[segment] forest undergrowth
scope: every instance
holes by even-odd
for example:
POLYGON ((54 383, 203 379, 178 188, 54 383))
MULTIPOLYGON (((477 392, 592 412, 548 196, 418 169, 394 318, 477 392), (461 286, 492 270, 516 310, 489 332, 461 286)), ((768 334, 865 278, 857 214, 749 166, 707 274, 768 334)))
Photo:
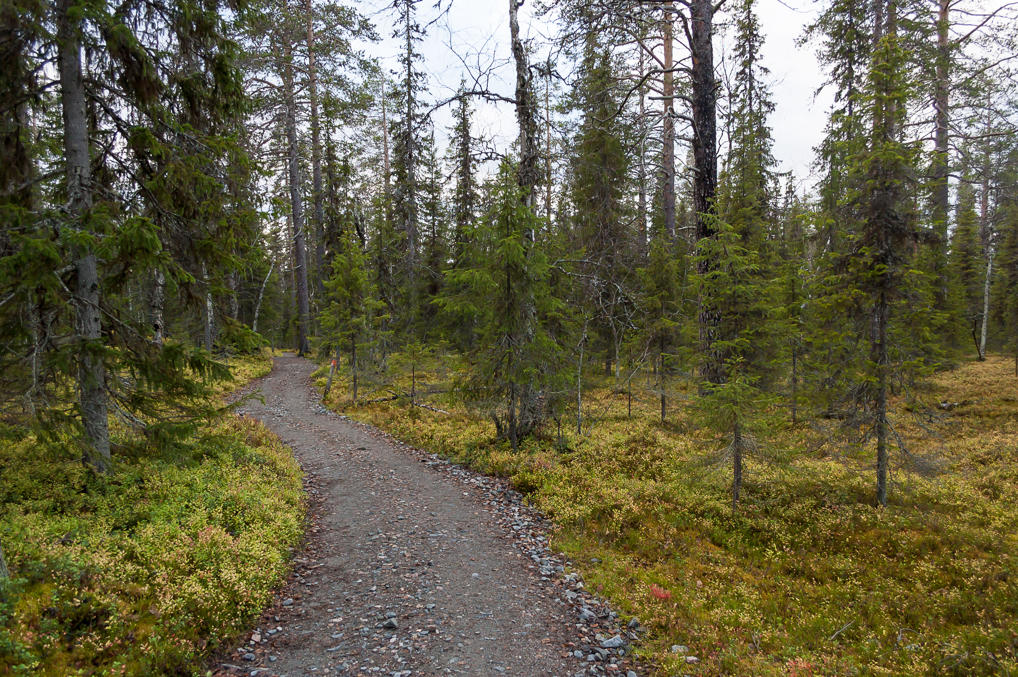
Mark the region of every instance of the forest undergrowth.
MULTIPOLYGON (((0 429, 0 467, 24 469, 0 474, 0 531, 13 577, 0 594, 0 675, 189 674, 202 667, 202 656, 244 630, 271 599, 272 593, 288 571, 290 552, 303 534, 304 506, 300 471, 290 451, 258 422, 228 415, 202 424, 195 435, 172 445, 156 445, 121 425, 113 424, 117 473, 100 476, 83 467, 77 446, 67 438, 41 441, 27 429, 5 423, 0 429)), ((234 382, 215 386, 219 395, 270 371, 272 359, 267 353, 230 360, 234 382)))
MULTIPOLYGON (((327 403, 335 410, 388 431, 400 439, 484 472, 507 477, 559 526, 552 542, 579 568, 590 586, 650 630, 638 652, 664 674, 810 675, 815 674, 1008 674, 1018 669, 1018 578, 1014 558, 1018 548, 1018 405, 1012 361, 996 356, 936 375, 918 389, 923 408, 895 400, 896 430, 919 465, 895 458, 891 504, 882 509, 873 505, 871 452, 852 444, 853 436, 833 426, 779 424, 748 460, 743 498, 734 514, 729 496, 730 473, 710 432, 697 426, 691 405, 694 393, 677 385, 665 423, 649 383, 634 384, 631 417, 626 392, 609 377, 588 374, 583 405, 591 425, 576 433, 575 406, 514 454, 483 416, 465 410, 448 388, 458 370, 454 359, 438 355, 413 370, 400 370, 397 377, 362 375, 359 405, 351 402, 349 373, 340 368, 327 403), (430 409, 410 404, 410 390, 430 409)), ((390 368, 406 362, 397 355, 389 359, 390 368)), ((322 386, 328 371, 324 367, 317 375, 322 386)))

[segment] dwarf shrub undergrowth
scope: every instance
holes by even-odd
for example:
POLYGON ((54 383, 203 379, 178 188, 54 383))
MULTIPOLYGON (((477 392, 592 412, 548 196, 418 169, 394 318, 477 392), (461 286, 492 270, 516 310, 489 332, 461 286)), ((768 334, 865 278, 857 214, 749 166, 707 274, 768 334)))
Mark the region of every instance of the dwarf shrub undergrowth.
POLYGON ((329 406, 386 430, 405 441, 486 472, 507 477, 559 526, 552 543, 582 570, 587 583, 651 631, 637 650, 664 674, 736 675, 923 674, 988 675, 1018 673, 1018 402, 1011 362, 996 357, 939 375, 924 386, 923 399, 960 404, 926 431, 911 423, 900 401, 898 430, 913 452, 934 459, 942 472, 931 477, 909 474, 896 456, 890 506, 874 508, 872 455, 811 426, 777 426, 763 453, 749 461, 739 513, 733 514, 728 493, 731 476, 728 466, 711 460, 717 439, 701 428, 686 404, 676 404, 663 425, 658 419, 658 401, 652 392, 636 389, 630 419, 626 398, 605 379, 589 373, 585 407, 599 417, 588 434, 577 436, 566 418, 561 439, 555 425, 514 453, 495 439, 493 424, 467 412, 444 386, 451 378, 441 360, 416 370, 417 393, 436 392, 424 401, 447 414, 408 405, 407 399, 364 403, 392 392, 410 392, 408 375, 373 376, 378 394, 362 386, 360 406, 352 406, 345 369, 333 385, 329 406), (693 665, 671 645, 685 645, 699 660, 693 665))
MULTIPOLYGON (((194 438, 157 452, 122 432, 113 475, 98 478, 83 469, 72 444, 40 444, 30 433, 9 429, 0 446, 0 535, 12 573, 12 580, 0 592, 0 675, 189 674, 202 669, 203 656, 218 644, 237 635, 266 604, 287 570, 289 553, 302 536, 304 512, 299 469, 290 452, 263 426, 250 420, 228 416, 202 427, 194 438)), ((264 358, 235 365, 240 379, 266 374, 270 363, 264 358)))

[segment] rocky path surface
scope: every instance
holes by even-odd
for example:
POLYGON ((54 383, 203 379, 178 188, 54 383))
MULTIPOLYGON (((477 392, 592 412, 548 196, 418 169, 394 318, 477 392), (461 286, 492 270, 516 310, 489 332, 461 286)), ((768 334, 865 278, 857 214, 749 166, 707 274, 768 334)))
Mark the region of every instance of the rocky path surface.
POLYGON ((260 419, 293 449, 305 472, 311 518, 307 543, 295 557, 294 572, 273 608, 267 611, 244 644, 216 661, 216 673, 238 675, 383 675, 391 677, 426 675, 636 675, 638 669, 628 661, 629 646, 641 631, 635 620, 619 628, 618 616, 585 590, 582 582, 547 546, 548 524, 502 481, 476 474, 398 442, 378 430, 330 412, 320 405, 308 379, 315 365, 292 355, 276 359, 272 373, 244 390, 262 393, 264 404, 252 398, 239 407, 239 413, 260 419))

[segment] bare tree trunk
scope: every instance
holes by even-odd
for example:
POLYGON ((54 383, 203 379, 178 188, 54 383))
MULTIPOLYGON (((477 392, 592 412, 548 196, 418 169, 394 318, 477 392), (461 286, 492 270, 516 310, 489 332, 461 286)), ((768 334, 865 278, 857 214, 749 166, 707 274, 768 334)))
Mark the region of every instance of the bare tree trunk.
POLYGON ((743 447, 744 443, 740 423, 735 423, 733 431, 732 453, 733 467, 732 500, 732 510, 734 514, 737 510, 743 479, 743 447))
POLYGON ((288 143, 288 152, 289 178, 293 227, 293 242, 298 312, 297 325, 297 350, 299 357, 310 353, 308 333, 310 312, 308 282, 307 255, 301 186, 300 167, 298 153, 296 118, 296 104, 294 86, 292 56, 292 48, 286 44, 283 65, 284 94, 286 99, 286 131, 288 143))
POLYGON ((798 387, 798 347, 793 344, 791 356, 792 361, 791 368, 791 420, 792 424, 797 424, 797 409, 798 387))
MULTIPOLYGON (((712 44, 714 6, 711 0, 691 0, 690 7, 692 73, 692 117, 693 123, 694 189, 693 204, 696 222, 696 237, 698 242, 716 237, 716 228, 713 220, 717 184, 716 91, 712 44)), ((720 323, 720 311, 712 300, 700 297, 699 302, 699 332, 700 348, 704 359, 701 369, 701 377, 706 384, 719 384, 723 382, 723 358, 715 347, 720 323)), ((708 275, 715 269, 716 263, 705 258, 698 261, 698 273, 708 275)))
POLYGON ((229 291, 229 295, 228 299, 229 305, 229 317, 234 320, 239 320, 239 305, 237 276, 236 272, 230 272, 227 276, 227 283, 229 291))
POLYGON ((10 572, 7 564, 5 558, 2 543, 0 543, 0 581, 6 580, 10 578, 10 572))
POLYGON ((150 320, 153 331, 153 341, 158 345, 162 345, 165 335, 164 317, 165 295, 165 276, 162 269, 156 268, 153 274, 153 286, 150 301, 150 320))
MULTIPOLYGON (((520 157, 518 171, 518 183, 522 190, 524 206, 534 212, 536 197, 536 187, 540 178, 538 164, 540 157, 537 129, 537 109, 527 51, 521 38, 518 19, 518 10, 521 4, 520 0, 509 0, 509 10, 511 45, 516 74, 515 103, 519 134, 520 157)), ((518 439, 531 434, 541 421, 540 392, 533 382, 523 385, 519 394, 519 419, 513 414, 512 428, 513 448, 517 448, 518 439)), ((536 302, 531 291, 521 301, 524 318, 523 327, 515 341, 517 345, 529 345, 534 339, 537 319, 536 302)), ((531 230, 526 235, 527 249, 526 256, 530 257, 536 234, 531 230)), ((515 409, 516 394, 514 389, 511 409, 515 409)))
POLYGON ((888 452, 887 443, 887 375, 888 361, 887 338, 888 306, 885 293, 881 291, 876 310, 876 341, 873 359, 877 366, 877 391, 875 401, 875 428, 877 448, 877 501, 880 506, 887 506, 887 497, 888 452))
POLYGON ((356 405, 358 396, 358 366, 357 343, 357 337, 353 336, 351 339, 351 359, 352 381, 352 396, 353 404, 356 405))
POLYGON ((252 331, 257 332, 260 311, 266 287, 274 268, 274 261, 272 261, 261 286, 254 311, 252 326, 252 331))
MULTIPOLYGON (((646 182, 647 178, 646 163, 646 132, 645 128, 646 110, 646 90, 642 85, 639 90, 639 117, 641 127, 638 134, 640 138, 637 163, 638 181, 638 201, 637 205, 639 245, 637 253, 641 261, 646 261, 648 246, 647 213, 647 197, 646 182)), ((642 47, 639 51, 639 72, 643 74, 645 66, 645 54, 642 47)))
POLYGON ((387 117, 386 98, 387 98, 383 82, 381 97, 382 129, 383 153, 383 161, 385 209, 385 217, 387 222, 391 222, 391 165, 389 143, 389 133, 387 117))
MULTIPOLYGON (((674 25, 673 2, 665 2, 662 22, 664 71, 662 93, 663 102, 662 159, 663 182, 662 189, 662 204, 664 216, 664 224, 670 240, 675 241, 676 233, 675 162, 674 84, 673 31, 674 25)), ((709 64, 710 70, 711 87, 713 92, 713 65, 712 57, 709 64)), ((694 82, 697 63, 694 56, 694 82)), ((708 47, 710 44, 710 28, 708 27, 708 47)), ((696 24, 694 20, 694 41, 696 34, 696 24)), ((698 1, 703 5, 703 0, 698 1)))
POLYGON ((657 370, 658 374, 658 381, 660 401, 660 415, 662 424, 666 420, 667 402, 665 389, 664 338, 662 334, 659 338, 659 351, 658 366, 657 370))
POLYGON ((203 342, 206 350, 212 352, 215 336, 214 325, 215 321, 213 296, 209 287, 209 280, 206 265, 203 261, 202 266, 202 271, 203 281, 206 287, 203 342))
POLYGON ((577 435, 582 435, 582 375, 584 348, 587 338, 586 327, 585 323, 579 346, 579 353, 577 367, 577 413, 576 417, 577 435))
POLYGON ((334 358, 331 360, 329 373, 323 393, 322 402, 326 401, 331 390, 334 375, 338 367, 340 356, 340 347, 337 345, 334 358))
MULTIPOLYGON (((84 463, 101 473, 109 473, 111 466, 105 367, 101 358, 102 340, 100 305, 101 296, 96 256, 88 245, 78 244, 74 249, 75 286, 73 303, 76 311, 75 331, 79 345, 78 370, 79 406, 85 433, 84 463)), ((57 13, 59 73, 60 77, 69 218, 74 229, 87 229, 86 217, 92 206, 89 140, 79 34, 81 29, 80 21, 71 18, 72 0, 60 0, 57 13)))
POLYGON ((307 20, 308 75, 311 118, 312 148, 312 178, 314 207, 315 271, 314 288, 317 296, 322 296, 323 290, 325 245, 324 238, 324 200, 321 160, 321 139, 317 85, 317 75, 314 48, 313 10, 311 0, 305 0, 305 8, 307 20))
POLYGON ((552 153, 550 111, 550 91, 551 65, 549 61, 545 84, 545 127, 546 137, 545 178, 545 213, 548 223, 548 228, 551 229, 552 213, 552 153))
POLYGON ((990 296, 994 255, 993 247, 988 247, 986 271, 983 292, 983 309, 979 343, 978 348, 978 361, 985 361, 990 308, 990 296))

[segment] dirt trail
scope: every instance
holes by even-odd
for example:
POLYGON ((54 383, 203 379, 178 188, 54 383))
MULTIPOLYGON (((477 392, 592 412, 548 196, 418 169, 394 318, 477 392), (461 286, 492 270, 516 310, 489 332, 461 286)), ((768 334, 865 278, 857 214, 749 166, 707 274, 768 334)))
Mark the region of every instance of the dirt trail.
POLYGON ((374 674, 403 677, 422 675, 537 675, 618 674, 634 677, 626 649, 639 630, 635 623, 620 631, 614 614, 587 593, 576 575, 563 575, 563 563, 547 550, 547 524, 501 481, 477 475, 401 444, 380 432, 323 409, 308 383, 314 364, 293 356, 277 357, 272 374, 244 390, 261 392, 265 404, 252 399, 240 406, 239 413, 260 419, 293 449, 305 472, 313 519, 306 548, 296 556, 296 569, 274 608, 267 612, 248 640, 216 665, 221 673, 272 675, 374 674))

